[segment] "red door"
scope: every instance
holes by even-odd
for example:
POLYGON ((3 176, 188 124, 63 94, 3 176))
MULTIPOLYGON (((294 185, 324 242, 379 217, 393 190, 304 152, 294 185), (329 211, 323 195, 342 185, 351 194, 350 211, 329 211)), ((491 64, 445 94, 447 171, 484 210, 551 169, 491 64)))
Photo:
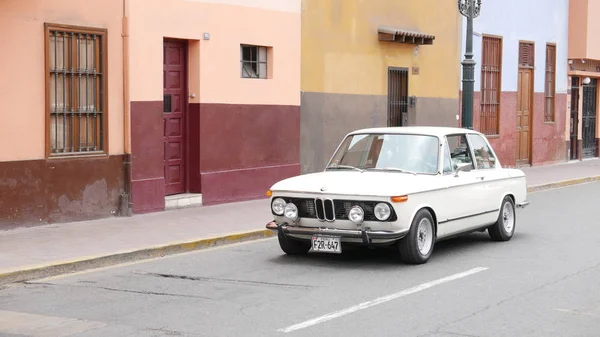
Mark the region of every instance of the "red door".
POLYGON ((164 67, 164 102, 163 119, 164 133, 163 137, 164 145, 164 162, 165 194, 170 195, 186 192, 186 174, 185 169, 186 165, 185 134, 186 109, 187 105, 186 84, 187 71, 186 66, 186 42, 182 41, 164 40, 164 67))

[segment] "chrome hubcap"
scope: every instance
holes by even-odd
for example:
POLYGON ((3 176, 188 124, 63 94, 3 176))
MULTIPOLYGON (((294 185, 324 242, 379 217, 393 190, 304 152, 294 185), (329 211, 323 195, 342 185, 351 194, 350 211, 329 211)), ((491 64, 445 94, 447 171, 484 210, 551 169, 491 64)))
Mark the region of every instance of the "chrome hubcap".
POLYGON ((506 232, 510 234, 512 232, 514 225, 514 211, 510 204, 511 203, 505 203, 503 209, 502 215, 503 221, 503 226, 506 232))
POLYGON ((420 221, 418 228, 417 235, 417 240, 419 252, 423 255, 427 255, 430 251, 433 238, 433 234, 432 225, 429 219, 425 218, 420 221))

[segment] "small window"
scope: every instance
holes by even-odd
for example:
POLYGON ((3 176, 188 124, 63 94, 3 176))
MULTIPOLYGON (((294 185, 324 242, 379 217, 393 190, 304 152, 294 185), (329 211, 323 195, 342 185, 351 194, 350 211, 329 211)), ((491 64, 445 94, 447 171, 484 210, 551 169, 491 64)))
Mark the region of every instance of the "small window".
POLYGON ((261 46, 241 45, 241 78, 254 78, 267 79, 267 47, 261 46))
POLYGON ((473 149, 475 158, 477 163, 477 169, 492 169, 496 167, 496 159, 493 154, 485 139, 478 135, 473 134, 469 134, 468 136, 473 149))
POLYGON ((467 143, 465 135, 452 135, 447 137, 447 141, 453 168, 455 171, 459 165, 468 164, 470 165, 472 170, 474 167, 473 162, 468 144, 467 143))

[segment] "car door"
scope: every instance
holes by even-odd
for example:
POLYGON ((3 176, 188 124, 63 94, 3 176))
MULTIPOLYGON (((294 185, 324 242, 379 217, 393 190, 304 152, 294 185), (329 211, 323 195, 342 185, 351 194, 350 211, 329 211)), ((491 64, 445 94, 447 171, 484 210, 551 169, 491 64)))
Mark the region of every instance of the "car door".
POLYGON ((481 180, 487 192, 481 201, 482 212, 486 212, 485 222, 493 222, 497 220, 498 212, 500 207, 504 192, 503 184, 505 183, 505 179, 503 179, 505 175, 503 170, 501 170, 497 159, 488 141, 484 137, 479 134, 472 133, 467 135, 467 139, 469 140, 469 144, 472 149, 476 168, 472 171, 479 180, 481 180))
POLYGON ((462 232, 474 228, 478 226, 478 219, 483 208, 481 201, 485 196, 486 192, 485 186, 482 181, 474 170, 462 170, 458 172, 459 166, 466 165, 473 169, 475 165, 473 158, 472 152, 465 134, 458 134, 456 135, 449 135, 445 137, 443 164, 443 174, 445 202, 441 209, 440 219, 438 219, 438 236, 442 237, 462 232))

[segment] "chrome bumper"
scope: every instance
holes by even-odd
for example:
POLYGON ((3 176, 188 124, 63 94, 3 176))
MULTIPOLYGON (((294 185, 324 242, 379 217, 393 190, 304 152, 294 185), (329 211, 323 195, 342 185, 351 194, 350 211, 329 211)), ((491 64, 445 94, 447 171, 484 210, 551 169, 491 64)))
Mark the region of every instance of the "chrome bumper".
POLYGON ((517 208, 523 208, 527 207, 530 203, 527 201, 525 201, 521 203, 517 203, 517 208))
POLYGON ((375 231, 367 229, 355 230, 324 228, 302 227, 290 226, 287 224, 278 225, 275 221, 271 221, 266 226, 267 229, 276 231, 280 231, 284 234, 308 235, 312 235, 316 234, 321 235, 326 235, 337 236, 343 238, 362 239, 363 244, 372 244, 373 240, 394 241, 402 238, 406 235, 407 231, 391 232, 393 231, 375 231))

